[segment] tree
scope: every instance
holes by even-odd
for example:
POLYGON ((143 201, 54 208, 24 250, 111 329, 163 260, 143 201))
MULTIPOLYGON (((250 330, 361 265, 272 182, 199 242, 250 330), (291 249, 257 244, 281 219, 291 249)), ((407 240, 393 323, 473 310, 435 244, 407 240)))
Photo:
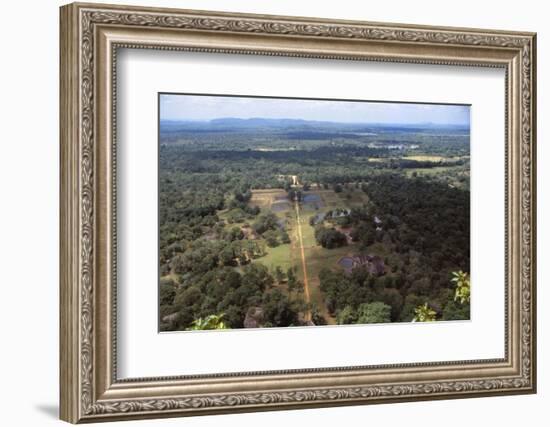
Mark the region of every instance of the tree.
POLYGON ((274 273, 276 281, 279 283, 283 283, 285 281, 286 277, 286 276, 281 267, 280 266, 276 266, 274 273))
POLYGON ((234 208, 228 212, 226 217, 229 224, 235 223, 242 222, 246 219, 246 214, 243 209, 239 208, 234 208))
POLYGON ((310 308, 312 321, 315 325, 327 325, 327 322, 325 318, 320 311, 318 306, 314 303, 313 303, 310 308))
POLYGON ((265 237, 266 242, 269 247, 275 247, 279 246, 278 233, 273 230, 267 230, 263 235, 264 239, 265 237))
POLYGON ((462 304, 457 301, 451 300, 445 306, 442 312, 442 320, 448 321, 449 320, 464 320, 470 318, 470 304, 462 304))
POLYGON ((287 244, 291 242, 290 238, 287 232, 286 231, 282 231, 281 234, 281 241, 283 244, 287 244))
POLYGON ((456 272, 452 272, 452 277, 451 281, 456 285, 454 301, 458 301, 462 304, 469 303, 470 299, 470 279, 469 274, 464 272, 460 270, 456 272))
POLYGON ((177 322, 179 327, 185 328, 190 325, 199 311, 204 297, 199 288, 195 286, 192 286, 184 290, 177 292, 174 301, 174 307, 178 309, 179 313, 177 322))
POLYGON ((304 287, 303 283, 299 280, 295 280, 294 283, 293 289, 297 292, 299 293, 303 293, 304 291, 304 287))
POLYGON ((346 306, 343 310, 339 311, 336 317, 336 320, 337 324, 341 325, 348 324, 352 324, 356 323, 357 316, 356 313, 351 306, 346 306))
POLYGON ((384 287, 380 294, 382 302, 383 302, 391 307, 391 321, 397 321, 398 317, 401 312, 403 305, 403 298, 400 293, 396 288, 391 287, 392 281, 391 277, 387 276, 383 279, 384 281, 384 287))
POLYGON ((360 324, 377 323, 387 323, 391 322, 391 307, 388 305, 381 302, 374 302, 372 303, 366 303, 360 304, 357 310, 357 318, 356 323, 360 324))
POLYGON ((361 221, 357 227, 355 228, 351 234, 352 240, 357 242, 357 241, 361 242, 361 248, 367 248, 375 242, 376 232, 374 227, 370 221, 361 221))
POLYGON ((244 234, 241 228, 239 227, 232 227, 230 231, 227 234, 227 239, 230 241, 241 240, 244 238, 244 234))
POLYGON ((160 285, 163 286, 170 286, 174 288, 177 286, 176 282, 170 277, 161 277, 160 280, 160 285))
POLYGON ((271 290, 271 292, 264 294, 262 305, 265 322, 269 322, 274 326, 287 326, 296 325, 298 322, 298 315, 297 308, 291 302, 289 298, 278 289, 271 290))
POLYGON ((243 269, 243 273, 241 281, 242 285, 247 286, 253 289, 257 289, 262 292, 269 288, 273 285, 274 280, 272 276, 268 273, 268 268, 262 264, 257 263, 253 263, 248 265, 243 269))
POLYGON ((339 231, 333 228, 327 228, 322 225, 315 226, 315 236, 317 243, 326 248, 330 249, 343 246, 347 244, 347 239, 345 235, 339 231))
POLYGON ((252 228, 260 235, 269 230, 276 230, 278 227, 278 220, 275 214, 270 212, 258 216, 257 220, 252 224, 252 228))
POLYGON ((418 306, 414 311, 415 315, 413 319, 413 322, 432 322, 436 320, 436 315, 437 313, 425 303, 425 304, 418 306))
POLYGON ((415 314, 415 309, 423 303, 423 298, 409 291, 405 297, 403 306, 398 320, 402 322, 410 322, 414 320, 415 314))
POLYGON ((296 267, 289 267, 287 270, 287 274, 288 280, 289 282, 293 281, 292 282, 296 281, 296 267))
POLYGON ((209 330, 226 329, 230 329, 227 325, 223 320, 224 314, 217 315, 213 314, 203 318, 199 318, 193 321, 191 327, 187 330, 209 330))
POLYGON ((235 254, 231 246, 228 245, 223 248, 219 255, 220 260, 222 264, 226 266, 230 266, 235 264, 235 254))
POLYGON ((296 273, 296 267, 290 267, 287 271, 287 285, 289 292, 297 291, 299 292, 303 290, 303 286, 299 280, 298 279, 296 273))
POLYGON ((159 300, 161 306, 166 305, 172 305, 173 303, 176 292, 176 290, 174 286, 165 284, 161 284, 160 287, 160 291, 159 300))
POLYGON ((199 288, 195 286, 188 287, 190 288, 182 290, 176 294, 174 301, 175 305, 182 308, 187 308, 195 306, 199 306, 202 301, 203 296, 199 288))

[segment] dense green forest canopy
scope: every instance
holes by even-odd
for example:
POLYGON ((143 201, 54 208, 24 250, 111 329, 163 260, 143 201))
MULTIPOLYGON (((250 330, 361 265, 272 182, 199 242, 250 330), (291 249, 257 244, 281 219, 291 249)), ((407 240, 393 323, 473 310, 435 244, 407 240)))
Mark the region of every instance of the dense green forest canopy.
POLYGON ((469 271, 470 253, 469 132, 461 127, 373 125, 296 121, 222 119, 212 122, 161 122, 159 155, 160 287, 161 330, 188 330, 213 316, 225 327, 234 328, 336 323, 373 323, 391 321, 412 321, 416 307, 428 303, 440 320, 469 319, 469 305, 454 301, 454 286, 450 279, 453 271, 469 271), (366 262, 346 270, 335 263, 316 270, 310 279, 319 282, 320 303, 308 303, 303 294, 303 275, 298 265, 270 264, 265 260, 277 259, 280 250, 297 245, 293 225, 295 210, 301 210, 305 219, 303 227, 311 227, 312 245, 329 254, 348 249, 358 256, 377 255, 379 272, 366 262), (275 201, 287 211, 283 214, 255 203, 254 193, 278 188, 288 196, 275 201), (338 211, 319 202, 308 202, 310 196, 330 193, 339 200, 338 211))

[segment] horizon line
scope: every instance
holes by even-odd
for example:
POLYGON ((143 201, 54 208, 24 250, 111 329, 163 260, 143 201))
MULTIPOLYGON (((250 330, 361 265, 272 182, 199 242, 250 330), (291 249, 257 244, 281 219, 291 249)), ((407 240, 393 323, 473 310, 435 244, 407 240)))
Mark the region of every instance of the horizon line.
POLYGON ((327 123, 353 125, 381 125, 385 126, 400 125, 416 125, 449 126, 470 127, 470 123, 449 123, 431 122, 427 121, 423 122, 366 122, 350 121, 324 120, 306 119, 298 118, 282 117, 278 118, 270 117, 257 116, 245 118, 230 116, 221 116, 216 118, 204 119, 189 119, 163 118, 159 117, 159 122, 193 123, 210 123, 214 121, 221 120, 250 121, 254 120, 277 121, 311 122, 318 123, 327 123))

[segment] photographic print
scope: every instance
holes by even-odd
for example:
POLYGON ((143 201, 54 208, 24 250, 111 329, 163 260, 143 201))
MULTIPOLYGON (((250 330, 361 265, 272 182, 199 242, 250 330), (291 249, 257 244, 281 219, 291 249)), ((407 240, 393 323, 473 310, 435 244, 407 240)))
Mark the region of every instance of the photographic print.
POLYGON ((113 5, 72 4, 60 8, 60 236, 59 259, 60 419, 73 423, 205 415, 537 393, 536 121, 537 39, 535 32, 462 28, 113 5))
POLYGON ((470 105, 351 100, 309 99, 201 94, 159 93, 159 330, 174 331, 465 320, 470 319, 470 105))

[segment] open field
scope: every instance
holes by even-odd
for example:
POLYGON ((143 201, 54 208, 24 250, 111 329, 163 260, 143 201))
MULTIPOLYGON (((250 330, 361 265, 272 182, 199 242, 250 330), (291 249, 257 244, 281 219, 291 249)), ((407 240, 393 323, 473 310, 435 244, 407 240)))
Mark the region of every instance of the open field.
POLYGON ((319 195, 324 203, 325 208, 320 210, 321 212, 325 212, 330 209, 339 208, 349 208, 367 203, 368 202, 368 198, 367 194, 360 190, 353 187, 349 189, 344 189, 341 193, 337 193, 332 190, 318 190, 313 192, 319 195))
POLYGON ((291 244, 282 244, 278 246, 273 248, 267 247, 267 255, 260 258, 256 261, 261 263, 268 267, 272 272, 278 266, 282 268, 286 272, 287 270, 295 265, 293 260, 291 244))
POLYGON ((272 189, 260 190, 256 189, 252 191, 252 197, 250 201, 250 205, 257 206, 261 209, 272 210, 279 212, 290 209, 290 205, 288 201, 287 194, 283 189, 272 189), (279 210, 271 208, 275 205, 288 205, 288 208, 279 210))
POLYGON ((404 159, 427 162, 453 162, 455 161, 469 159, 469 156, 449 156, 427 155, 409 155, 402 157, 404 159))
POLYGON ((419 175, 434 176, 442 173, 455 172, 463 171, 465 167, 461 166, 437 166, 439 167, 425 168, 410 168, 405 170, 406 177, 411 177, 415 172, 419 175))
POLYGON ((428 162, 434 162, 449 161, 454 160, 454 159, 442 156, 432 155, 411 155, 403 157, 405 159, 417 161, 428 162))

